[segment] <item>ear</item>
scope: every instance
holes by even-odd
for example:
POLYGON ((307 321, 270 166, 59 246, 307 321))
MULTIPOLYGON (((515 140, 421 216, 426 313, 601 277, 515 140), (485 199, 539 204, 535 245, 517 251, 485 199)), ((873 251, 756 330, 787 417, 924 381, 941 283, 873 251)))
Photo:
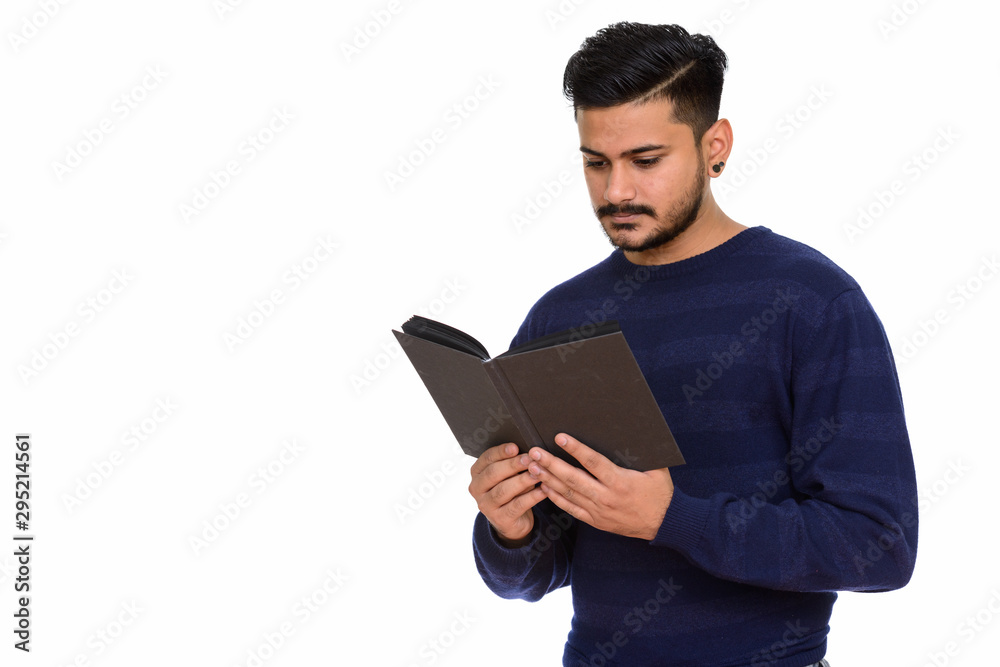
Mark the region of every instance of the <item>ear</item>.
POLYGON ((702 139, 702 153, 704 157, 708 176, 715 177, 721 175, 722 169, 717 174, 713 169, 713 165, 728 161, 733 141, 733 134, 731 125, 728 119, 721 118, 712 125, 705 133, 702 139))

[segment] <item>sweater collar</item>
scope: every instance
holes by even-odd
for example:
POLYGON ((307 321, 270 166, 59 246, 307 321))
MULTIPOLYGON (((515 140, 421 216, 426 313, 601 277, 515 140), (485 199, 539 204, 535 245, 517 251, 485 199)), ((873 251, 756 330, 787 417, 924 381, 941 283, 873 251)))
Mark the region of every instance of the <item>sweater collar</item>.
POLYGON ((702 270, 718 263, 765 235, 773 233, 769 228, 762 226, 748 227, 723 243, 709 250, 686 259, 662 265, 638 265, 625 258, 623 250, 615 249, 607 260, 614 272, 625 278, 632 278, 645 280, 661 280, 702 270))

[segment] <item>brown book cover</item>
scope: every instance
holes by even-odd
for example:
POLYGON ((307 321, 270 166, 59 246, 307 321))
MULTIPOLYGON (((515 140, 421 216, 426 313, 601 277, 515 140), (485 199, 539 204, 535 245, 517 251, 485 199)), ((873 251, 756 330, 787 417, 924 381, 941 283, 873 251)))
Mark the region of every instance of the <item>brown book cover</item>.
POLYGON ((566 432, 621 466, 642 471, 684 464, 684 459, 617 323, 561 332, 518 346, 492 359, 480 343, 466 333, 427 318, 415 316, 394 333, 465 453, 476 458, 492 446, 514 441, 523 452, 537 445, 580 468, 580 464, 553 443, 556 433, 566 432))

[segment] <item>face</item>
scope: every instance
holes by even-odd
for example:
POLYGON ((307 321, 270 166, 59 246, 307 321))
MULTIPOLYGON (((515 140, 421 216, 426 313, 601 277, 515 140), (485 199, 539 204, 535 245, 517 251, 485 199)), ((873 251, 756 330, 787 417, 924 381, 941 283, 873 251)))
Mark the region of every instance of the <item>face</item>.
POLYGON ((690 126, 671 122, 672 102, 661 100, 638 106, 628 104, 614 107, 579 111, 577 118, 587 184, 594 210, 611 244, 626 251, 639 252, 662 246, 676 238, 697 220, 706 189, 707 175, 701 150, 695 143, 690 126))

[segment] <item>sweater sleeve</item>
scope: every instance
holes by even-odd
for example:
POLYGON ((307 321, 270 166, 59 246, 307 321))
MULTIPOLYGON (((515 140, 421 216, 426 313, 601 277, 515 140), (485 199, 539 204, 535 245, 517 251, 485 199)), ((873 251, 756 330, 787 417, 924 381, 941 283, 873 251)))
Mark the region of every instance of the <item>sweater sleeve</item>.
POLYGON ((721 491, 706 498, 695 498, 676 488, 658 533, 650 544, 676 549, 694 564, 719 578, 775 589, 798 591, 883 591, 903 587, 911 577, 915 561, 917 538, 916 481, 896 369, 884 330, 865 296, 856 288, 844 292, 830 302, 799 348, 794 345, 790 379, 791 428, 787 456, 777 461, 770 476, 755 481, 758 491, 745 498, 721 491))
POLYGON ((475 518, 473 533, 473 550, 478 571, 489 589, 502 598, 518 598, 535 602, 548 593, 570 583, 570 564, 576 530, 575 521, 548 500, 544 500, 533 508, 535 522, 529 543, 521 547, 511 548, 501 544, 494 530, 481 512, 475 518))

